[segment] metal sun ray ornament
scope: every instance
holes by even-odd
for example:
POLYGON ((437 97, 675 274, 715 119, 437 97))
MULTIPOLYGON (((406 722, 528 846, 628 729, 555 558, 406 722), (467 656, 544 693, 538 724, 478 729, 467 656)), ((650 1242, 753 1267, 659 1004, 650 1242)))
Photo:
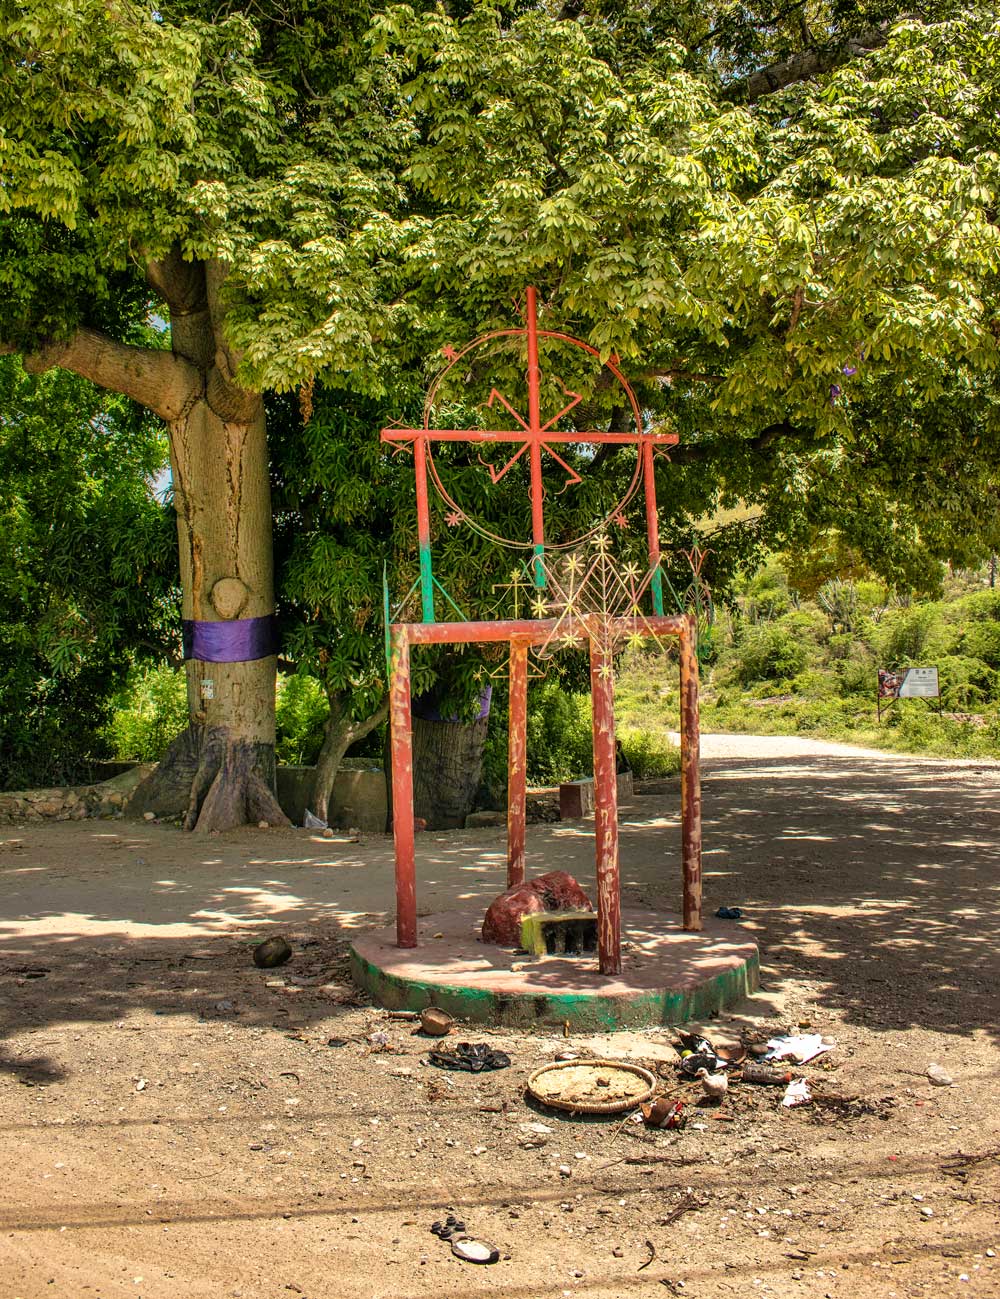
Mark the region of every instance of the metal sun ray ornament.
POLYGON ((620 388, 633 419, 632 431, 604 431, 563 427, 584 398, 558 380, 545 387, 548 394, 561 387, 554 411, 544 410, 539 343, 573 349, 601 363, 599 350, 569 334, 539 328, 536 289, 527 288, 524 327, 493 331, 445 354, 447 364, 429 388, 420 428, 393 427, 381 430, 384 443, 413 448, 415 474, 419 576, 404 601, 419 588, 421 622, 393 622, 386 628, 389 659, 398 946, 417 946, 410 673, 410 648, 422 644, 508 643, 510 647, 510 722, 508 768, 508 887, 523 883, 525 870, 527 685, 529 648, 546 657, 566 647, 589 647, 592 697, 599 969, 608 976, 622 969, 613 656, 622 645, 674 636, 680 644, 683 927, 701 930, 701 833, 698 749, 698 671, 695 620, 688 614, 665 616, 653 452, 677 443, 677 434, 645 430, 638 400, 613 356, 601 366, 620 388), (499 545, 529 551, 530 558, 511 575, 514 618, 496 621, 466 621, 433 572, 429 490, 432 485, 445 504, 447 527, 467 526, 499 545), (555 543, 546 533, 544 458, 554 462, 567 475, 562 490, 582 482, 582 474, 565 459, 568 446, 632 445, 637 453, 634 471, 620 499, 580 537, 555 543), (527 463, 531 538, 504 538, 467 510, 447 491, 434 459, 434 448, 443 442, 497 448, 500 454, 478 456, 491 487, 505 480, 518 463, 527 463), (488 357, 490 345, 508 347, 524 348, 526 403, 492 384, 481 416, 505 410, 515 428, 437 428, 433 422, 444 380, 464 374, 488 357), (612 553, 611 531, 628 527, 627 507, 641 489, 645 508, 647 563, 617 564, 612 553), (435 615, 438 594, 457 612, 461 621, 439 622, 435 615))

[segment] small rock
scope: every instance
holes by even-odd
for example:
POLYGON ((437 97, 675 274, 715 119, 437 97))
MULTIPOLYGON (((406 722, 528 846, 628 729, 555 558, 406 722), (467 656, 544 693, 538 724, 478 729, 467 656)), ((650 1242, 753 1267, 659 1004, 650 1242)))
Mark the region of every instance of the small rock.
POLYGON ((147 811, 143 813, 143 819, 148 822, 153 822, 156 818, 155 813, 151 811, 147 811))
POLYGON ((920 1209, 920 1214, 926 1218, 933 1218, 933 1210, 929 1207, 925 1206, 920 1209))
POLYGON ((269 828, 269 823, 265 820, 260 820, 258 823, 258 829, 265 830, 269 828))
POLYGON ((612 1251, 612 1256, 615 1258, 620 1259, 624 1257, 624 1250, 620 1247, 615 1247, 612 1251))
POLYGON ((276 936, 265 940, 256 946, 253 951, 253 962, 259 968, 272 968, 282 965, 292 957, 292 950, 287 941, 281 936, 276 936))
POLYGON ((139 1078, 136 1083, 135 1088, 136 1092, 142 1092, 148 1086, 146 1078, 139 1078))
POLYGON ((571 1170, 570 1166, 563 1164, 558 1167, 559 1176, 566 1177, 571 1176, 571 1170))
POLYGON ((926 1075, 933 1085, 940 1086, 949 1086, 953 1084, 953 1078, 943 1067, 936 1063, 931 1063, 927 1068, 926 1075))

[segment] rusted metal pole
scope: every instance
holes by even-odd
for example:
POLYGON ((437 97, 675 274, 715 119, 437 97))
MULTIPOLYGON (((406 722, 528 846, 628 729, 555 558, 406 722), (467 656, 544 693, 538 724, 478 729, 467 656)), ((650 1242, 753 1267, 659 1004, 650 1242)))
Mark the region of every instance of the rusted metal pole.
POLYGON ((545 585, 543 565, 544 549, 544 493, 541 462, 540 376, 537 321, 537 290, 530 285, 527 289, 527 341, 528 359, 527 380, 529 403, 528 433, 530 466, 530 488, 532 520, 534 584, 538 589, 545 585))
POLYGON ((621 973, 621 919, 618 844, 618 825, 613 666, 611 654, 592 637, 590 644, 590 659, 593 708, 593 736, 599 969, 602 974, 612 975, 621 973))
POLYGON ((700 931, 702 927, 702 845, 700 767, 699 705, 698 701, 699 679, 697 652, 697 631, 695 619, 689 615, 680 636, 680 709, 683 899, 683 928, 687 931, 700 931))
POLYGON ((655 485, 655 472, 653 456, 653 444, 648 440, 644 440, 641 449, 647 529, 647 539, 649 558, 649 566, 652 571, 651 590, 654 614, 663 617, 663 604, 662 575, 660 571, 660 546, 658 516, 655 485))
POLYGON ((421 615, 424 622, 433 623, 435 619, 430 530, 430 516, 427 483, 427 451, 425 438, 419 437, 414 440, 414 457, 418 534, 418 547, 421 599, 421 615))
MULTIPOLYGON (((409 644, 421 644, 494 643, 521 639, 531 644, 541 644, 551 639, 553 635, 587 637, 590 629, 586 619, 569 617, 562 619, 525 619, 479 622, 446 622, 393 624, 406 627, 409 644)), ((633 634, 642 636, 663 635, 680 636, 688 624, 685 616, 675 615, 662 617, 627 617, 610 620, 614 631, 623 638, 633 634)))
POLYGON ((417 947, 412 754, 412 735, 409 644, 405 625, 394 625, 391 632, 390 707, 391 749, 393 794, 393 828, 395 852, 396 911, 397 945, 402 948, 417 947))
POLYGON ((514 639, 511 643, 510 656, 508 765, 508 812, 507 817, 508 849, 507 888, 523 883, 525 874, 526 784, 527 669, 528 644, 514 639))

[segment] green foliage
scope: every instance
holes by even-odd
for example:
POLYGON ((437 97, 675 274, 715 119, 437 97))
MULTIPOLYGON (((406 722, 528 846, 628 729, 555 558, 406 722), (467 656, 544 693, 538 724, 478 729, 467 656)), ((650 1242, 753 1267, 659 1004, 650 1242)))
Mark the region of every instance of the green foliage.
POLYGON ((186 683, 183 671, 162 664, 137 666, 130 670, 125 684, 112 701, 112 714, 101 732, 110 756, 123 761, 154 762, 159 760, 170 742, 187 727, 188 717, 186 683))
MULTIPOLYGON (((863 3, 721 8, 682 0, 637 5, 345 4, 316 0, 241 8, 184 0, 145 6, 132 0, 0 0, 0 347, 43 351, 83 326, 126 338, 131 311, 147 296, 143 262, 173 252, 213 268, 213 297, 248 388, 317 397, 314 415, 304 428, 284 395, 270 405, 279 555, 279 602, 289 663, 318 677, 360 719, 385 695, 378 624, 384 563, 395 595, 415 574, 409 477, 375 440, 382 422, 417 415, 430 361, 440 347, 513 322, 511 298, 538 284, 548 326, 580 334, 634 375, 647 424, 677 429, 683 445, 657 468, 666 545, 690 544, 720 508, 748 513, 712 538, 715 587, 770 548, 810 550, 831 535, 866 569, 907 590, 935 582, 943 558, 972 565, 1000 546, 995 500, 1000 441, 994 282, 999 264, 997 5, 863 3), (780 73, 786 59, 817 50, 827 71, 801 80, 780 73), (863 54, 852 38, 884 22, 886 35, 863 54)), ((465 527, 448 531, 437 513, 434 537, 441 578, 470 614, 483 607, 501 566, 495 549, 465 527)), ((526 526, 520 468, 486 507, 486 468, 456 450, 440 456, 449 487, 499 523, 526 526)), ((547 478, 554 537, 629 479, 628 456, 609 452, 571 506, 558 472, 547 478)), ((738 680, 785 681, 804 668, 794 623, 747 642, 738 680)), ((43 656, 65 683, 93 624, 69 597, 47 603, 43 656)), ((417 689, 439 677, 467 709, 483 682, 483 658, 473 653, 415 660, 417 689)), ((803 580, 746 593, 746 613, 760 622, 779 621, 834 574, 817 562, 803 580)), ((554 376, 585 398, 588 421, 606 429, 622 416, 594 364, 554 376)), ((510 349, 491 380, 504 385, 524 362, 510 349)), ((120 544, 118 581, 140 548, 120 544)), ((488 377, 472 364, 460 373, 482 386, 488 377)), ((904 650, 918 629, 892 629, 904 650)))
POLYGON ((811 643, 817 632, 816 615, 803 612, 794 612, 785 615, 772 623, 741 625, 733 654, 725 670, 719 674, 724 679, 732 679, 745 687, 758 682, 786 681, 800 673, 808 661, 811 643))
POLYGON ((528 777, 533 783, 550 784, 579 778, 592 774, 593 758, 590 700, 588 696, 565 692, 558 681, 546 680, 530 687, 527 731, 528 777))
POLYGON ((303 673, 279 676, 277 687, 276 720, 277 725, 276 758, 279 763, 307 766, 315 764, 322 743, 324 724, 329 714, 329 702, 320 680, 303 673))
POLYGON ((155 498, 151 483, 165 462, 162 434, 133 405, 60 371, 32 379, 10 358, 0 360, 0 528, 5 543, 0 550, 0 789, 70 781, 86 770, 88 756, 99 756, 105 743, 100 734, 115 692, 134 662, 163 657, 177 648, 170 628, 175 625, 176 537, 172 512, 155 498))
POLYGON ((652 730, 631 726, 622 726, 618 733, 625 756, 636 779, 643 780, 666 777, 678 774, 680 770, 680 749, 663 735, 652 730))

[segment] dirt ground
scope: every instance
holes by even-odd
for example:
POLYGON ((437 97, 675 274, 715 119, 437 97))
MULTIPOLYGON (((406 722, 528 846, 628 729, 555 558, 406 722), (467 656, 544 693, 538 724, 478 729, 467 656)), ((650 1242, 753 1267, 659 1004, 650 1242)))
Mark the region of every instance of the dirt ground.
MULTIPOLYGON (((498 1291, 509 1297, 749 1296, 1000 1296, 1000 1106, 998 1090, 1000 767, 914 760, 789 739, 708 736, 705 743, 706 909, 738 904, 761 945, 763 990, 705 1030, 757 1039, 804 1024, 837 1040, 827 1064, 805 1068, 824 1104, 784 1110, 775 1090, 734 1085, 720 1107, 691 1106, 683 1132, 652 1132, 627 1121, 565 1118, 525 1103, 528 1072, 567 1048, 652 1062, 666 1090, 698 1097, 676 1076, 670 1031, 565 1040, 557 1024, 533 1034, 462 1030, 511 1054, 510 1069, 474 1076, 424 1064, 429 1043, 353 994, 343 960, 350 935, 392 916, 391 841, 322 840, 305 831, 247 832, 199 840, 168 826, 101 822, 34 825, 0 832, 0 1125, 5 1141, 0 1199, 0 1299, 133 1295, 137 1299, 442 1299, 498 1291), (457 1259, 429 1227, 451 1211, 501 1249, 501 1262, 483 1268, 457 1259), (288 934, 295 954, 279 971, 258 971, 249 960, 250 943, 272 932, 288 934), (925 1075, 935 1062, 955 1083, 936 1088, 925 1075)), ((622 809, 622 864, 625 904, 668 910, 679 902, 678 788, 669 781, 622 809)), ((423 910, 484 905, 503 886, 502 832, 482 830, 419 837, 418 900, 423 910)), ((586 826, 533 827, 528 868, 568 868, 590 885, 593 847, 586 826)))

